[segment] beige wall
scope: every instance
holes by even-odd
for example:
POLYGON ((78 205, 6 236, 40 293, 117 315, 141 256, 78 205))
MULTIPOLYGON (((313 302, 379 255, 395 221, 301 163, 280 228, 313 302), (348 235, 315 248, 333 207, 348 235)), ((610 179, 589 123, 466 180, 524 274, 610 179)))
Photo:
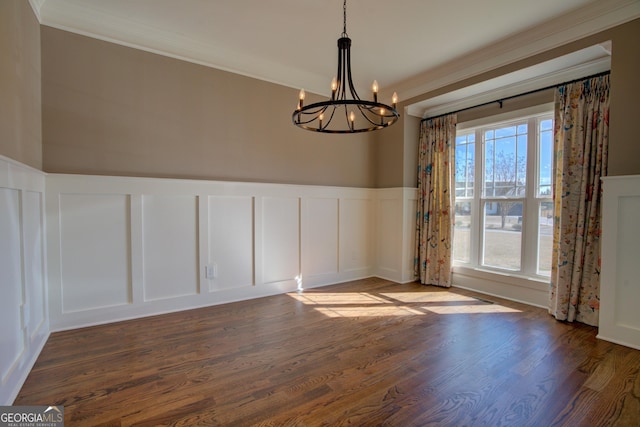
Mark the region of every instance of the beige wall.
MULTIPOLYGON (((403 110, 405 104, 400 104, 399 109, 401 116, 398 122, 391 127, 374 133, 374 137, 376 152, 376 188, 385 188, 402 187, 404 182, 411 182, 411 178, 400 180, 397 179, 403 175, 416 176, 417 163, 417 159, 412 150, 417 150, 417 144, 420 120, 415 117, 407 115, 403 110), (409 144, 404 143, 404 141, 415 141, 416 145, 411 148, 409 144)), ((415 187, 417 183, 413 182, 409 187, 415 187)))
POLYGON ((375 187, 375 153, 368 134, 344 135, 324 135, 301 130, 291 124, 291 114, 296 106, 298 91, 293 89, 43 26, 42 31, 43 105, 43 169, 48 172, 164 177, 364 187, 375 187))
MULTIPOLYGON (((38 25, 27 1, 0 1, 0 91, 0 153, 32 166, 52 172, 189 178, 367 187, 413 187, 416 181, 418 119, 404 115, 396 126, 371 134, 343 135, 320 135, 300 130, 290 124, 290 115, 297 96, 296 90, 38 25), (42 45, 42 75, 40 71, 40 32, 42 45), (40 85, 42 81, 42 117, 40 113, 40 85)), ((609 175, 640 174, 640 143, 637 136, 640 63, 640 20, 635 20, 612 29, 405 101, 400 107, 519 69, 607 40, 613 41, 609 175)), ((493 114, 490 107, 480 113, 493 114)))
POLYGON ((1 0, 0 5, 0 154, 39 169, 42 167, 41 93, 40 40, 40 26, 27 0, 1 0))
POLYGON ((611 86, 610 127, 608 161, 608 175, 613 176, 640 174, 640 134, 639 130, 640 116, 640 18, 626 25, 616 28, 612 33, 612 63, 611 86))
MULTIPOLYGON (((640 139, 637 125, 640 111, 640 42, 640 18, 627 23, 549 51, 462 81, 421 95, 406 101, 406 105, 430 98, 546 61, 595 44, 611 40, 612 44, 610 127, 608 175, 640 174, 640 139)), ((412 166, 417 164, 417 133, 407 132, 401 129, 405 135, 385 135, 379 142, 381 149, 403 150, 404 160, 403 169, 399 168, 397 163, 378 162, 376 174, 384 178, 383 187, 403 186, 416 187, 417 177, 416 167, 412 166), (401 138, 403 142, 402 146, 392 145, 392 140, 396 141, 401 138)), ((488 116, 510 109, 521 108, 531 101, 531 96, 529 100, 514 100, 504 104, 504 109, 500 110, 497 104, 466 112, 459 116, 459 121, 488 116)), ((544 102, 553 99, 552 92, 545 92, 535 96, 544 102)), ((387 153, 386 157, 393 158, 394 153, 387 153)))

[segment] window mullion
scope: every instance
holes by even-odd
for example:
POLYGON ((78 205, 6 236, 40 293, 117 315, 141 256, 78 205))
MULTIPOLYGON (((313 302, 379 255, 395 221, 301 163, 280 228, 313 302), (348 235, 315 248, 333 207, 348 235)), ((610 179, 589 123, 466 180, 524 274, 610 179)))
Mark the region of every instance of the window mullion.
POLYGON ((528 120, 527 129, 527 139, 526 192, 527 196, 523 208, 523 233, 522 238, 523 248, 522 271, 528 275, 534 275, 537 273, 538 244, 538 224, 539 218, 538 207, 538 203, 536 195, 536 184, 539 178, 537 173, 538 163, 538 150, 539 142, 538 121, 537 117, 533 117, 528 120))
POLYGON ((481 263, 481 249, 482 245, 481 234, 483 225, 481 219, 482 215, 481 204, 481 200, 483 196, 483 188, 484 172, 483 168, 484 160, 484 144, 483 133, 481 129, 475 131, 475 142, 474 174, 475 178, 474 183, 474 195, 471 207, 471 224, 470 233, 471 242, 475 242, 471 247, 470 256, 471 264, 478 267, 481 263))

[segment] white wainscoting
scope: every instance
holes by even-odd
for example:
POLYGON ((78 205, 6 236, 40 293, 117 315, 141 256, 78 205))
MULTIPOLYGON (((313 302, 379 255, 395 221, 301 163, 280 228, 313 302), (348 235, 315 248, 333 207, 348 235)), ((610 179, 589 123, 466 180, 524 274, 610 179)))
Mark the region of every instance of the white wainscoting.
POLYGON ((44 246, 44 220, 43 207, 45 183, 45 175, 41 172, 7 158, 0 156, 0 287, 1 291, 0 308, 0 405, 11 405, 50 334, 47 311, 46 272, 44 246))
POLYGON ((602 229, 601 264, 600 309, 598 338, 635 348, 640 350, 640 312, 638 305, 640 298, 640 175, 632 176, 613 176, 603 178, 602 229))
POLYGON ((377 215, 376 236, 377 240, 376 271, 375 276, 402 283, 414 281, 414 265, 416 222, 417 196, 417 190, 412 188, 378 189, 376 195, 378 217, 377 215))
POLYGON ((145 178, 48 174, 47 179, 46 206, 47 214, 47 248, 49 268, 49 306, 51 330, 60 330, 247 299, 377 275, 399 282, 413 281, 413 225, 416 189, 401 188, 380 190, 372 189, 145 178))

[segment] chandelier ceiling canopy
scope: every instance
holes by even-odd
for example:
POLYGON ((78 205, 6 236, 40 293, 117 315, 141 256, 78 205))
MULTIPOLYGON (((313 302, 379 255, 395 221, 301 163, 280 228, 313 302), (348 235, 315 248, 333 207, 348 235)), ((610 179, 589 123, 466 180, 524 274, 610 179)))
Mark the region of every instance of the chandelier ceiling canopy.
POLYGON ((331 82, 331 100, 304 105, 305 93, 301 88, 297 109, 292 113, 292 121, 296 126, 311 131, 327 133, 352 133, 373 131, 390 126, 398 120, 399 114, 396 109, 398 100, 395 91, 392 97, 392 106, 378 102, 378 83, 374 80, 372 87, 372 101, 364 100, 359 97, 356 91, 352 80, 351 63, 351 40, 346 33, 346 0, 343 2, 343 31, 337 43, 338 47, 338 65, 337 74, 331 82))

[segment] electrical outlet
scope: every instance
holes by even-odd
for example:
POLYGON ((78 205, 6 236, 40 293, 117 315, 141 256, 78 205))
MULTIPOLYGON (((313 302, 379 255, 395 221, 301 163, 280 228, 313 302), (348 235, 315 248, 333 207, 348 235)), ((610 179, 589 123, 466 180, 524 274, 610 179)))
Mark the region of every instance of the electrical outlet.
POLYGON ((216 274, 216 271, 215 264, 208 264, 206 267, 205 271, 205 275, 207 279, 211 279, 215 278, 216 274))

